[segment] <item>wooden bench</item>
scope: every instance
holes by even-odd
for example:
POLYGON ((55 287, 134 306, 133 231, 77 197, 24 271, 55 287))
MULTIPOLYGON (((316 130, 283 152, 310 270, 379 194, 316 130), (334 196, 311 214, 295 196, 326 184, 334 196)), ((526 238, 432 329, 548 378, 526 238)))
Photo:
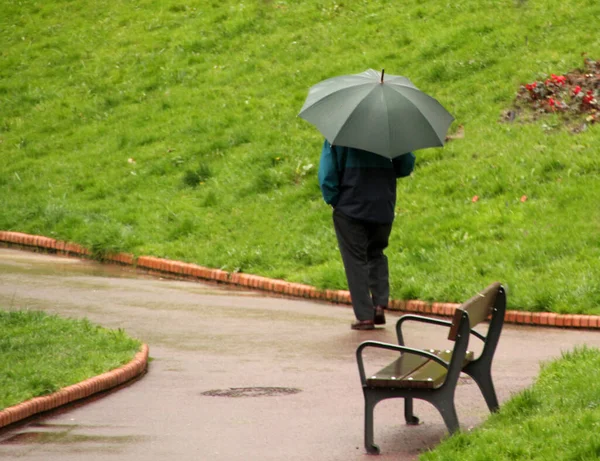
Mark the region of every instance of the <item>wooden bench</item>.
POLYGON ((367 452, 373 454, 379 454, 379 447, 374 444, 373 433, 374 429, 373 422, 374 407, 380 401, 391 398, 404 398, 405 418, 407 424, 412 425, 418 424, 419 420, 413 413, 413 399, 421 399, 429 402, 438 409, 450 433, 454 433, 460 428, 454 402, 454 396, 459 376, 462 371, 472 377, 479 387, 490 411, 494 413, 499 407, 491 375, 491 367, 493 358, 503 325, 506 306, 506 294, 502 284, 494 283, 456 309, 452 321, 444 320, 409 314, 400 317, 396 325, 398 345, 374 341, 368 341, 361 343, 356 352, 358 366, 365 402, 365 416, 364 441, 367 452), (443 326, 449 329, 448 339, 454 341, 453 350, 418 349, 405 346, 401 327, 408 320, 443 326), (390 364, 367 379, 363 361, 363 350, 369 347, 396 351, 400 352, 400 356, 390 364), (471 335, 483 342, 483 349, 478 357, 467 350, 471 335), (490 322, 485 336, 472 328, 489 318, 490 322))

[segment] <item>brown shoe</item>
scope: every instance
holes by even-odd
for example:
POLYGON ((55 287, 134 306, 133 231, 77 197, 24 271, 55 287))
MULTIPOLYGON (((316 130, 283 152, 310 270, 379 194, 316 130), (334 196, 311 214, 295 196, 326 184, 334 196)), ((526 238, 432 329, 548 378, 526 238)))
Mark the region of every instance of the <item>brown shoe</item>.
POLYGON ((375 310, 374 323, 376 325, 381 325, 386 324, 386 322, 384 310, 384 306, 378 305, 380 306, 375 306, 375 310))
POLYGON ((359 320, 351 324, 351 329, 356 330, 371 330, 375 328, 374 325, 374 321, 372 320, 359 320))

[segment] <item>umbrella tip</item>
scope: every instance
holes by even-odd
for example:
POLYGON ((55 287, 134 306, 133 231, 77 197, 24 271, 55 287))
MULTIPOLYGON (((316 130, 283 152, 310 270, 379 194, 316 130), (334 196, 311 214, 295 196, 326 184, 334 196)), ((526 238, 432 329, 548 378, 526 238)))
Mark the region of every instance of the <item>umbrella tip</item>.
POLYGON ((384 81, 384 77, 385 69, 382 69, 381 76, 380 84, 381 83, 385 82, 384 81))

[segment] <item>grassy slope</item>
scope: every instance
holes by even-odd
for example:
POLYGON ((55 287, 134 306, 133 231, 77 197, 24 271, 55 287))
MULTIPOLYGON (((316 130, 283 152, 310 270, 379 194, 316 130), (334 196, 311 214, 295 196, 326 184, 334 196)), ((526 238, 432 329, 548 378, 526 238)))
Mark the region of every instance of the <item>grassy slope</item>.
POLYGON ((122 3, 99 1, 90 6, 77 2, 4 2, 0 18, 0 193, 0 228, 43 234, 78 241, 99 251, 126 250, 303 282, 323 287, 344 288, 345 281, 328 210, 321 200, 315 176, 322 138, 313 127, 296 117, 310 85, 333 75, 360 72, 369 67, 409 76, 418 87, 434 95, 456 116, 466 135, 443 148, 420 151, 415 175, 399 184, 398 216, 389 251, 393 297, 460 301, 495 279, 508 284, 510 307, 600 314, 600 240, 598 126, 576 136, 563 129, 551 129, 558 121, 551 117, 532 125, 497 123, 509 106, 519 85, 551 73, 564 73, 582 64, 581 51, 600 59, 600 37, 592 32, 600 7, 597 1, 430 1, 407 0, 400 5, 381 1, 318 2, 145 0, 122 3))
POLYGON ((91 324, 86 320, 77 320, 65 319, 39 312, 0 310, 0 371, 0 410, 37 396, 45 395, 128 363, 140 348, 139 341, 127 337, 121 330, 115 331, 105 329, 91 324))
POLYGON ((600 459, 600 439, 597 432, 600 427, 600 393, 596 384, 600 378, 600 350, 593 348, 584 348, 563 354, 562 358, 546 365, 533 386, 515 396, 481 426, 471 433, 462 433, 448 439, 433 451, 420 457, 424 461, 475 461, 492 460, 496 461, 521 460, 541 461, 550 459, 560 461, 590 461, 600 459))

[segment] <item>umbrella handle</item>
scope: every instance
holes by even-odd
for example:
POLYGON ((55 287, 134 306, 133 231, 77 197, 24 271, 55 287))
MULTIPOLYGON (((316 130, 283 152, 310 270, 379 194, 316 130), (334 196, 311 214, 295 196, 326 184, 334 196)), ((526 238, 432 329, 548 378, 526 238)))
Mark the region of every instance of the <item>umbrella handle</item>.
POLYGON ((385 69, 382 69, 381 78, 380 83, 383 83, 384 81, 384 77, 385 69))

